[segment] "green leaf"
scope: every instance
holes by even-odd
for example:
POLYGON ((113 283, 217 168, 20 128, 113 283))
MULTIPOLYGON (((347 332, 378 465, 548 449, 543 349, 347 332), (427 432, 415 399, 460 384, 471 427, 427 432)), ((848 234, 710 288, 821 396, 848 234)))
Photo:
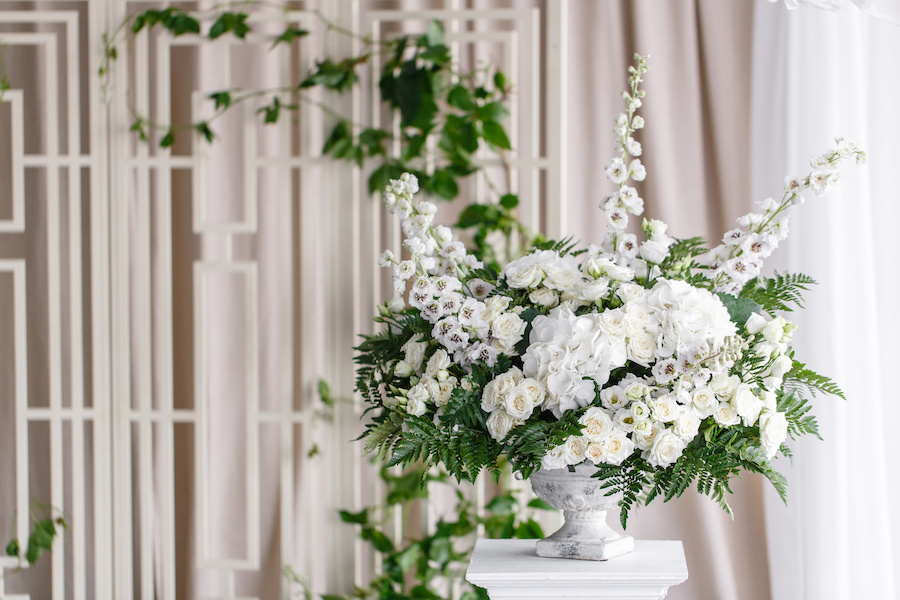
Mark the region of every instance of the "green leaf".
POLYGON ((19 556, 20 549, 18 539, 14 538, 7 544, 5 551, 8 556, 17 557, 19 556))
POLYGON ((430 47, 425 50, 425 51, 418 55, 419 59, 431 62, 437 65, 442 65, 448 63, 451 59, 450 50, 447 46, 441 45, 430 47))
POLYGON ((444 128, 444 133, 452 145, 457 146, 466 153, 473 154, 478 148, 478 139, 477 132, 474 125, 471 120, 460 116, 451 114, 446 117, 444 128))
POLYGON ((185 13, 176 14, 164 24, 175 37, 186 34, 200 34, 200 22, 185 13))
POLYGON ((468 89, 461 85, 455 85, 449 90, 447 97, 447 101, 449 105, 467 112, 474 110, 476 106, 468 89))
POLYGON ((518 206, 519 200, 518 196, 514 194, 504 194, 500 199, 499 203, 504 209, 511 210, 518 206))
POLYGON ((381 129, 371 128, 366 128, 360 133, 359 138, 360 146, 364 149, 367 156, 385 155, 385 150, 383 145, 383 141, 391 137, 390 133, 381 129))
POLYGON ((341 520, 346 523, 366 525, 368 522, 368 510, 364 508, 361 512, 354 513, 344 510, 340 510, 339 513, 341 520))
POLYGON ((746 298, 738 298, 729 294, 721 293, 717 293, 717 295, 725 306, 729 313, 731 320, 738 326, 743 327, 752 314, 760 312, 762 308, 759 304, 746 298))
POLYGON ((398 565, 403 572, 407 571, 415 565, 421 555, 421 547, 418 543, 414 543, 395 555, 395 559, 398 565))
POLYGON ((368 189, 370 194, 379 193, 384 190, 389 183, 391 179, 398 179, 404 171, 403 167, 395 163, 391 162, 382 165, 372 172, 368 181, 368 189))
POLYGON ((401 126, 410 126, 415 120, 426 96, 430 98, 432 94, 430 80, 425 70, 418 67, 416 60, 407 60, 401 67, 400 72, 395 81, 395 90, 394 99, 401 114, 401 126))
POLYGON ((493 215, 497 209, 491 205, 483 204, 472 204, 465 208, 461 214, 455 226, 462 229, 480 225, 490 222, 493 215))
POLYGON ((246 13, 239 13, 223 12, 210 28, 209 35, 209 39, 214 40, 231 31, 236 38, 243 39, 250 30, 249 26, 245 22, 248 17, 246 13))
POLYGON ((432 176, 428 179, 426 190, 445 200, 452 200, 458 196, 459 192, 459 188, 455 177, 442 168, 434 172, 432 176))
POLYGON ((485 507, 486 510, 496 515, 507 515, 512 514, 516 505, 516 501, 511 495, 500 495, 493 498, 485 507))
POLYGON ((544 501, 538 498, 533 498, 527 505, 528 507, 537 509, 542 510, 556 510, 555 508, 544 501))
POLYGON ((429 24, 425 38, 426 42, 429 46, 444 45, 444 30, 440 22, 433 20, 429 24))
POLYGON ((494 121, 484 121, 482 124, 483 132, 485 140, 492 145, 502 149, 511 149, 510 142, 503 127, 498 123, 494 121))
POLYGON ((258 111, 264 113, 264 123, 269 124, 277 122, 280 116, 280 112, 282 107, 280 98, 276 96, 272 100, 271 104, 265 106, 258 111))
POLYGON ((200 122, 195 125, 195 128, 198 133, 203 136, 208 143, 211 143, 215 137, 214 133, 207 122, 200 122))
POLYGON ((290 45, 295 39, 309 35, 309 31, 305 30, 289 25, 279 37, 275 39, 271 47, 273 48, 281 43, 290 45))
POLYGON ((215 110, 226 109, 230 106, 231 102, 231 96, 230 92, 226 91, 219 91, 221 92, 216 92, 209 95, 209 98, 214 101, 215 105, 215 110))
POLYGON ((369 541, 378 552, 385 553, 389 553, 394 551, 394 546, 390 539, 382 532, 372 527, 363 527, 361 534, 361 538, 366 541, 369 541))
POLYGON ((345 140, 349 142, 350 135, 349 122, 342 120, 336 123, 325 143, 322 149, 322 154, 327 154, 333 151, 336 146, 341 142, 345 140))
POLYGON ((477 114, 479 119, 486 122, 491 121, 500 122, 508 115, 508 111, 502 102, 492 102, 484 105, 477 110, 477 114))
POLYGON ((428 553, 428 558, 442 565, 448 563, 452 555, 452 541, 448 538, 438 538, 433 540, 429 546, 428 553))
POLYGON ((500 71, 496 71, 494 75, 493 80, 494 84, 497 89, 502 91, 505 90, 506 84, 506 77, 504 73, 500 71))
POLYGON ((545 537, 543 530, 539 524, 531 518, 525 522, 520 524, 516 529, 515 533, 515 537, 522 539, 540 539, 545 537))
POLYGON ((171 127, 159 142, 160 147, 164 148, 168 148, 173 146, 174 142, 174 131, 171 127))

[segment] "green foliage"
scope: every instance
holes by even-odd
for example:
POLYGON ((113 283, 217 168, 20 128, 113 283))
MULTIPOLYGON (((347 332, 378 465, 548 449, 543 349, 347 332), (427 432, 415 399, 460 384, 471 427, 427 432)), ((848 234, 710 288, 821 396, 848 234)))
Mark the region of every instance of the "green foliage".
MULTIPOLYGON (((393 507, 398 507, 403 514, 410 514, 414 505, 430 502, 429 483, 434 489, 449 482, 446 474, 416 467, 394 476, 386 468, 380 472, 386 488, 384 505, 366 507, 357 512, 341 510, 339 514, 343 522, 358 528, 360 538, 370 545, 383 566, 382 572, 366 585, 349 594, 324 594, 321 600, 344 600, 376 598, 398 600, 442 599, 447 596, 438 593, 443 584, 461 591, 460 600, 487 600, 486 592, 467 583, 463 576, 474 546, 475 533, 480 525, 488 538, 543 538, 545 534, 535 518, 535 511, 548 509, 546 505, 537 501, 522 507, 515 492, 502 488, 479 513, 468 499, 456 489, 456 505, 440 519, 432 529, 420 534, 406 534, 402 540, 391 539, 393 507)), ((286 566, 283 572, 286 579, 301 586, 305 593, 310 594, 305 578, 286 566)))
POLYGON ((716 293, 728 311, 732 322, 739 326, 743 327, 752 314, 760 312, 761 308, 759 304, 745 297, 736 297, 729 294, 721 293, 716 293))
POLYGON ((748 282, 742 290, 740 296, 754 302, 771 315, 775 315, 776 311, 793 311, 792 304, 799 308, 803 308, 802 293, 808 290, 810 286, 817 284, 811 277, 801 274, 776 274, 773 278, 758 277, 748 282))
POLYGON ((820 392, 836 396, 846 400, 846 397, 838 385, 829 378, 819 374, 807 368, 805 364, 798 361, 794 360, 792 368, 785 376, 785 387, 796 391, 801 394, 806 393, 814 397, 820 392))
POLYGON ((802 396, 795 390, 789 390, 778 395, 778 412, 785 412, 785 416, 788 426, 788 433, 793 440, 804 434, 811 434, 821 439, 818 429, 818 424, 814 416, 809 413, 811 407, 807 399, 802 396))
POLYGON ((53 545, 61 530, 69 527, 65 518, 58 511, 39 504, 33 503, 36 508, 51 515, 38 520, 32 511, 31 521, 32 527, 23 556, 22 547, 18 538, 12 538, 5 547, 5 554, 25 562, 30 566, 34 565, 41 557, 43 553, 52 551, 53 545), (53 513, 57 513, 55 517, 53 513))

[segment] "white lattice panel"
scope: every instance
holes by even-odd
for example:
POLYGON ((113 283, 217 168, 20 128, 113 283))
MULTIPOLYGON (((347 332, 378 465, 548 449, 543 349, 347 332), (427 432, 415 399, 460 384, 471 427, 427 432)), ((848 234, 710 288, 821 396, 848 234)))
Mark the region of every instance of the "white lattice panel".
MULTIPOLYGON (((355 510, 380 498, 377 478, 352 439, 360 433, 358 401, 339 407, 330 423, 324 420, 315 382, 325 378, 339 397, 352 397, 352 350, 358 332, 369 331, 372 308, 389 294, 374 260, 384 247, 399 249, 399 232, 366 188, 367 170, 330 162, 320 151, 333 122, 318 108, 304 104, 294 122, 265 127, 254 104, 233 110, 214 124, 218 138, 212 146, 183 133, 170 150, 138 141, 129 131, 132 109, 158 122, 185 122, 210 116, 209 93, 230 87, 291 86, 322 56, 359 52, 359 42, 327 32, 316 14, 377 39, 423 31, 431 19, 443 23, 453 54, 464 66, 497 60, 516 85, 508 129, 513 142, 511 190, 520 193, 525 223, 554 235, 561 229, 561 96, 565 80, 561 53, 565 4, 523 0, 510 3, 443 1, 309 0, 255 15, 254 27, 276 31, 286 18, 312 35, 271 53, 264 37, 209 42, 144 32, 120 48, 105 105, 97 76, 102 34, 128 14, 164 4, 116 0, 0 3, 0 35, 13 84, 0 105, 0 159, 9 182, 0 188, 0 345, 9 366, 1 374, 14 420, 0 423, 1 443, 0 474, 11 473, 16 485, 0 497, 0 519, 16 513, 16 535, 27 539, 29 497, 63 509, 71 524, 51 558, 20 574, 9 574, 15 563, 1 558, 0 597, 69 598, 290 598, 298 594, 279 573, 283 564, 306 576, 314 593, 345 592, 364 582, 379 568, 352 528, 338 523, 336 508, 355 510)), ((363 86, 341 97, 312 93, 315 98, 360 123, 381 124, 387 116, 375 107, 377 80, 363 73, 363 86)), ((480 177, 462 195, 485 202, 488 184, 480 177)), ((500 165, 487 154, 481 158, 495 178, 500 165)), ((403 536, 403 521, 395 514, 395 535, 403 536)), ((426 512, 424 526, 433 525, 439 515, 426 512)), ((472 492, 483 503, 486 489, 479 485, 472 492)))

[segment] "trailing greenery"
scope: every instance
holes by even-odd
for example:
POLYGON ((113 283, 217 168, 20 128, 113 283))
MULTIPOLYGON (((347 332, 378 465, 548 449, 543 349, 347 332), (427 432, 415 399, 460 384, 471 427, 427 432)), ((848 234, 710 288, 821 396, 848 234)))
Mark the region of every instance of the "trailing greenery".
MULTIPOLYGON (((512 173, 506 153, 512 148, 505 127, 511 86, 505 74, 492 63, 464 72, 453 63, 441 24, 432 21, 424 34, 377 40, 346 30, 326 18, 320 11, 312 11, 328 32, 355 38, 363 48, 359 55, 321 58, 294 85, 268 89, 221 89, 207 94, 210 116, 191 123, 159 123, 132 107, 132 131, 142 140, 156 143, 164 149, 173 146, 178 136, 191 132, 210 143, 216 139, 215 122, 236 106, 253 101, 262 123, 271 124, 283 123, 304 104, 319 107, 333 122, 321 152, 329 158, 369 167, 368 192, 375 193, 405 172, 415 173, 427 195, 449 201, 458 198, 462 181, 478 172, 490 188, 490 196, 473 203, 463 210, 456 227, 472 230, 474 250, 487 263, 495 265, 526 250, 534 236, 516 217, 519 197, 510 190, 512 173), (399 128, 375 127, 355 122, 335 109, 332 102, 322 102, 309 94, 314 88, 341 95, 360 85, 359 69, 372 64, 376 56, 383 63, 377 77, 381 106, 399 119, 399 128), (483 147, 497 155, 504 172, 504 181, 495 182, 473 157, 483 147)), ((267 34, 254 28, 251 15, 259 12, 271 16, 273 8, 263 2, 242 0, 222 3, 208 10, 190 11, 175 7, 145 10, 128 16, 115 30, 104 36, 104 56, 98 73, 107 88, 121 44, 131 37, 157 30, 174 37, 193 36, 210 41, 229 36, 244 42, 250 34, 270 39, 269 50, 302 43, 311 33, 288 21, 286 11, 280 33, 267 34)))
POLYGON ((5 546, 5 555, 17 558, 22 563, 32 566, 39 560, 44 553, 52 551, 53 544, 62 529, 68 528, 68 524, 61 512, 36 502, 32 502, 33 507, 30 513, 31 531, 24 547, 17 537, 13 537, 5 546), (41 518, 38 513, 43 513, 49 515, 41 518))
MULTIPOLYGON (((534 500, 523 506, 516 492, 505 489, 492 498, 480 511, 451 481, 447 475, 436 470, 416 466, 397 475, 386 469, 379 471, 386 490, 383 504, 366 507, 358 511, 339 510, 339 516, 344 523, 357 529, 360 538, 366 542, 377 556, 383 569, 372 581, 348 594, 329 593, 318 596, 322 600, 488 600, 487 592, 466 582, 464 576, 479 527, 486 538, 543 538, 545 533, 535 518, 535 511, 552 509, 540 500, 534 500), (405 534, 402 540, 392 539, 392 519, 397 507, 402 515, 409 515, 414 504, 430 501, 430 489, 437 490, 448 487, 455 490, 456 503, 436 524, 432 530, 419 534, 405 534)), ((287 566, 282 572, 289 582, 299 586, 306 600, 315 598, 306 578, 287 566)))

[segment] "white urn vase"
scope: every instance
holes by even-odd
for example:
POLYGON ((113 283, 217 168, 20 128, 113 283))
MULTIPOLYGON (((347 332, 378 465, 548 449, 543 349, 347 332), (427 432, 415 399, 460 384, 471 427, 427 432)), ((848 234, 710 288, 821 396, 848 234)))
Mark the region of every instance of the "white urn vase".
POLYGON ((631 552, 634 548, 634 540, 632 536, 616 532, 606 523, 607 511, 617 507, 621 498, 620 494, 605 496, 607 490, 601 489, 601 481, 590 476, 598 470, 593 464, 585 463, 576 466, 572 472, 568 468, 552 469, 542 469, 532 474, 530 481, 535 494, 550 505, 563 511, 565 522, 559 530, 547 538, 537 541, 536 550, 538 556, 545 557, 587 560, 605 560, 631 552))

